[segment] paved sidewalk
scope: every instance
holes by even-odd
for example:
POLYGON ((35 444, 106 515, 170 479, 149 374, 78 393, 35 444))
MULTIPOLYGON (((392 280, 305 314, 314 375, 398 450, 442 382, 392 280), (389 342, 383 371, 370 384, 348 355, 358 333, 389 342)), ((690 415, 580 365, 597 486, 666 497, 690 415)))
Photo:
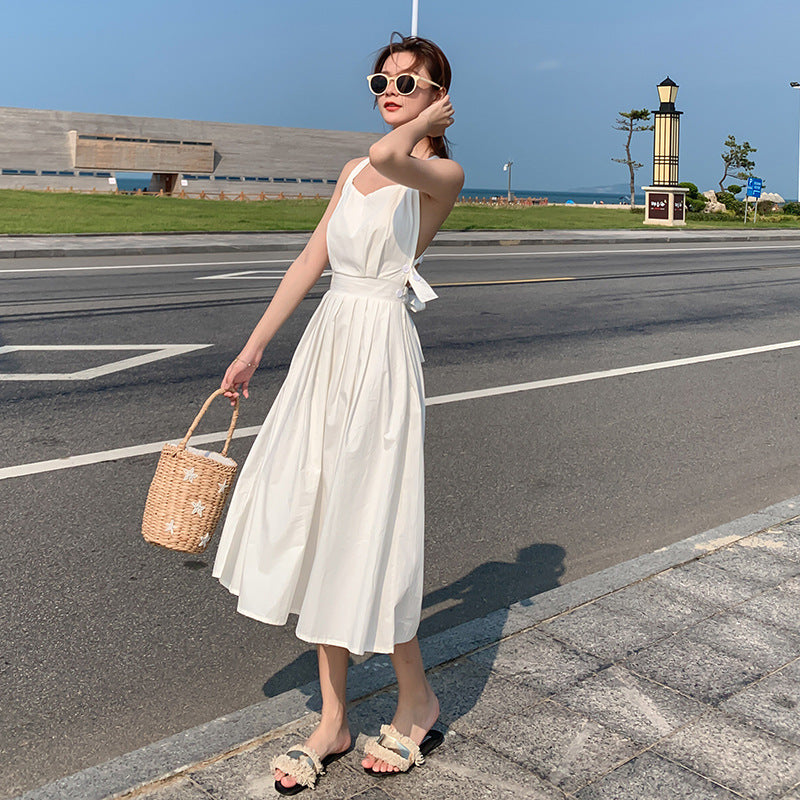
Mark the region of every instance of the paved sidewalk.
MULTIPOLYGON (((0 235, 0 258, 79 256, 91 257, 199 253, 288 251, 302 251, 311 232, 278 232, 151 233, 133 234, 96 234, 0 235)), ((797 229, 759 230, 751 229, 699 230, 645 228, 634 230, 550 230, 441 231, 435 236, 432 246, 490 246, 604 244, 681 242, 685 243, 751 241, 767 242, 800 241, 800 221, 797 229)))
MULTIPOLYGON (((388 656, 376 656, 350 669, 350 722, 355 748, 331 766, 310 797, 320 800, 418 800, 453 798, 621 800, 800 799, 800 501, 799 497, 576 581, 421 641, 426 668, 443 710, 437 726, 446 731, 445 743, 409 773, 377 779, 365 773, 359 765, 365 736, 376 734, 381 721, 390 721, 396 699, 388 656)), ((319 721, 318 689, 309 685, 26 794, 25 800, 133 797, 151 800, 244 800, 277 797, 268 767, 271 756, 306 737, 319 721)))

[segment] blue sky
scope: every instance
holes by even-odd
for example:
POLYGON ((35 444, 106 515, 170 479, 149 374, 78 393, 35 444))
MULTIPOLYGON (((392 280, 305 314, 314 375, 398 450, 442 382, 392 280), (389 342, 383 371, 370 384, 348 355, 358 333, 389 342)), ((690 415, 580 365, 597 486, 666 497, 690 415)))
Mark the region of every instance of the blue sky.
MULTIPOLYGON (((797 195, 800 90, 789 89, 789 80, 800 80, 800 2, 781 0, 768 3, 672 0, 668 3, 628 0, 549 2, 534 0, 419 0, 419 34, 437 41, 449 58, 454 74, 451 94, 456 120, 448 132, 455 158, 465 167, 467 187, 504 188, 503 162, 512 158, 514 187, 555 190, 624 182, 628 170, 610 159, 622 155, 623 135, 612 128, 617 111, 657 106, 656 86, 668 73, 680 86, 677 104, 682 116, 681 180, 693 180, 703 189, 715 187, 722 173, 721 146, 729 132, 757 147, 756 170, 771 190, 793 198, 797 195)), ((4 5, 4 46, 0 52, 4 82, 3 105, 23 107, 378 132, 386 131, 364 81, 374 55, 394 30, 411 33, 411 0, 227 0, 139 0, 135 2, 31 0, 4 5)), ((637 174, 637 186, 651 179, 652 134, 640 133, 633 154, 646 165, 637 174)))

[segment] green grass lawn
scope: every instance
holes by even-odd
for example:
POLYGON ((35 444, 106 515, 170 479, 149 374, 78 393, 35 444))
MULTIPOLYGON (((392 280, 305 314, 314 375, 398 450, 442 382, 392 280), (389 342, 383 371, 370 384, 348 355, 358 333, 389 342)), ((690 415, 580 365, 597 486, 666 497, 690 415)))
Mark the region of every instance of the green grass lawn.
MULTIPOLYGON (((311 231, 317 225, 327 205, 328 200, 312 200, 221 201, 149 196, 57 193, 0 189, 0 233, 12 234, 59 233, 110 233, 162 231, 311 231)), ((643 229, 642 212, 636 214, 624 209, 573 208, 560 206, 529 206, 513 207, 458 204, 442 228, 452 230, 643 229)), ((800 217, 777 215, 761 216, 756 226, 749 222, 746 227, 771 228, 800 228, 800 217)), ((742 219, 725 220, 690 219, 687 228, 744 228, 742 219)))

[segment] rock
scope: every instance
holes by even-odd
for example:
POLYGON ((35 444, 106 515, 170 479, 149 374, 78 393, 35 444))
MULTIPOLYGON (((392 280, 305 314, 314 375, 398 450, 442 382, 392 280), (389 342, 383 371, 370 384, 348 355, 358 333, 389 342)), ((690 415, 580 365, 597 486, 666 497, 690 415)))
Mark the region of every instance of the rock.
POLYGON ((716 194, 713 190, 709 190, 702 193, 702 196, 708 200, 703 210, 703 213, 710 213, 723 212, 727 210, 725 205, 717 200, 716 194))

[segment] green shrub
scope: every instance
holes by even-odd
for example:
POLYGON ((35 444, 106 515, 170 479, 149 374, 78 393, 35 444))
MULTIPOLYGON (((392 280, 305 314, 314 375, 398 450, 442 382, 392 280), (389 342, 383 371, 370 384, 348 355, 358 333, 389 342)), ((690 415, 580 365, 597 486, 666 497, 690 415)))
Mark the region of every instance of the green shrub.
POLYGON ((784 204, 782 211, 786 214, 797 216, 800 216, 800 202, 788 202, 784 204))
POLYGON ((726 221, 730 222, 736 216, 728 212, 717 212, 709 213, 689 211, 686 216, 686 220, 703 221, 726 221))
POLYGON ((705 197, 700 196, 696 197, 687 196, 686 201, 689 211, 696 212, 701 212, 705 207, 708 201, 705 197))
POLYGON ((716 193, 717 200, 725 204, 727 210, 732 212, 737 215, 743 215, 744 211, 744 201, 738 200, 735 198, 733 194, 727 191, 726 191, 716 193))
POLYGON ((695 199, 700 197, 699 191, 697 185, 691 182, 680 182, 677 186, 688 189, 687 196, 689 198, 695 199))
POLYGON ((757 203, 757 212, 759 216, 764 215, 772 214, 775 207, 775 202, 768 200, 758 200, 757 203))

